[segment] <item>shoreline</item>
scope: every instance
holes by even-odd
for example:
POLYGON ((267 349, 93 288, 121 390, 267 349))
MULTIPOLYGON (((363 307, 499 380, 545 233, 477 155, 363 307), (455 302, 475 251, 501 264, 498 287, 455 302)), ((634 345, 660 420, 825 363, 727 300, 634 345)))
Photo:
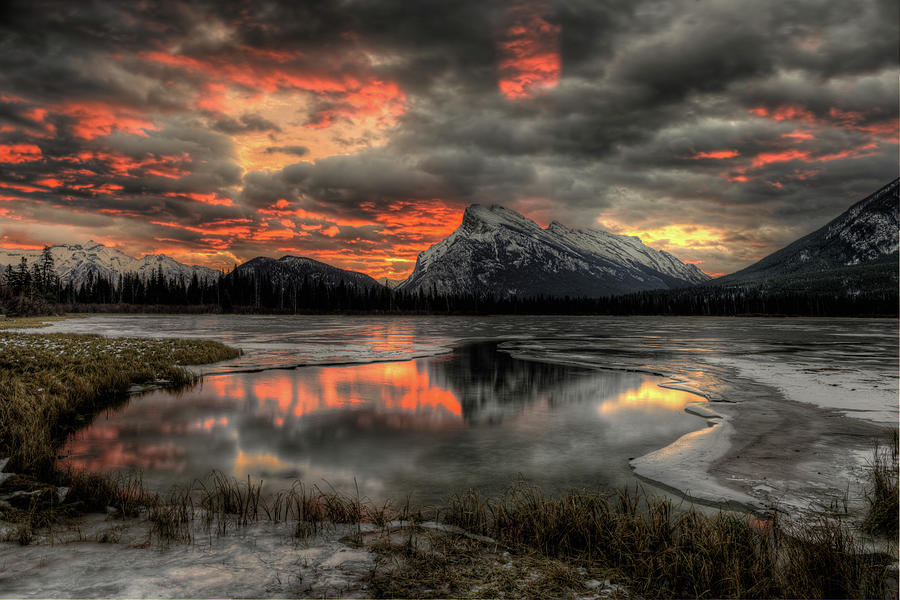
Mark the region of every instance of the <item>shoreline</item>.
MULTIPOLYGON (((485 590, 482 584, 488 572, 510 572, 535 583, 537 587, 511 588, 511 597, 535 597, 552 588, 554 596, 576 594, 578 598, 633 597, 633 592, 653 594, 640 583, 651 575, 628 571, 615 577, 608 574, 616 565, 591 556, 590 548, 619 543, 618 533, 596 531, 587 535, 587 558, 568 555, 582 543, 556 539, 555 531, 580 531, 599 522, 590 514, 598 505, 598 497, 573 492, 563 498, 545 497, 534 487, 502 499, 464 495, 451 498, 441 514, 447 519, 439 527, 427 528, 422 515, 404 517, 396 528, 390 519, 380 526, 387 509, 368 504, 359 509, 359 497, 337 496, 337 512, 325 512, 326 517, 285 516, 268 523, 270 508, 245 508, 260 501, 258 494, 253 502, 255 484, 230 479, 206 499, 216 508, 195 509, 193 504, 178 504, 175 493, 168 498, 154 494, 145 507, 139 499, 130 512, 123 507, 105 515, 88 512, 47 530, 28 531, 26 544, 35 543, 22 549, 8 544, 0 545, 0 556, 16 563, 15 573, 8 581, 21 596, 42 595, 41 590, 55 589, 60 596, 72 589, 65 565, 72 563, 72 544, 79 544, 78 556, 86 552, 92 558, 77 563, 91 574, 81 577, 75 586, 87 595, 129 595, 128 591, 138 589, 170 590, 176 582, 181 595, 206 596, 223 595, 223 589, 247 589, 247 594, 259 597, 287 593, 371 597, 373 589, 377 596, 415 595, 448 574, 443 562, 452 559, 466 575, 461 579, 476 595, 485 590), (243 565, 250 556, 264 566, 278 564, 274 577, 266 567, 236 578, 235 571, 245 572, 243 565), (241 507, 237 514, 220 502, 236 493, 241 507), (505 525, 485 521, 486 515, 510 514, 511 521, 505 525), (224 588, 205 587, 204 577, 224 581, 224 588), (545 529, 533 539, 529 528, 543 521, 545 529), (96 561, 112 563, 112 568, 90 566, 96 561), (590 540, 603 535, 614 535, 599 544, 590 540), (408 588, 391 587, 398 576, 408 588), (533 558, 540 547, 544 549, 541 557, 533 558), (535 513, 518 513, 526 507, 535 513), (488 506, 503 506, 499 512, 488 506), (152 546, 155 534, 159 548, 152 546), (190 505, 190 516, 182 512, 190 505)), ((657 455, 662 473, 697 478, 710 488, 723 480, 729 483, 726 493, 734 493, 735 484, 759 493, 751 478, 757 472, 750 470, 742 480, 732 469, 745 463, 745 458, 736 452, 762 452, 772 441, 810 427, 802 417, 815 408, 788 400, 772 388, 738 378, 726 381, 726 396, 739 389, 740 393, 722 402, 720 390, 705 389, 683 373, 650 372, 646 369, 606 367, 612 370, 626 370, 666 377, 659 385, 685 391, 707 398, 707 402, 688 403, 684 411, 714 425, 685 435, 670 445, 647 454, 633 462, 657 455), (664 465, 681 451, 682 471, 674 471, 664 465), (781 429, 766 430, 766 426, 786 420, 781 429), (691 438, 708 438, 706 445, 693 443, 691 438), (706 455, 699 461, 696 454, 705 447, 706 455)), ((744 551, 731 538, 735 531, 758 540, 764 550, 761 562, 740 566, 770 580, 760 579, 763 589, 782 589, 784 574, 756 571, 779 552, 766 545, 773 539, 765 528, 778 519, 760 521, 750 517, 761 514, 753 503, 713 502, 720 510, 747 509, 750 514, 740 515, 721 511, 710 517, 692 505, 685 509, 650 489, 639 501, 637 488, 632 497, 627 490, 614 493, 607 505, 619 527, 636 527, 636 532, 651 535, 650 521, 642 521, 629 505, 646 502, 649 512, 665 519, 690 539, 704 540, 710 534, 725 545, 715 552, 727 551, 739 555, 744 551), (689 519, 676 517, 683 512, 689 519)), ((829 535, 850 535, 850 555, 840 555, 840 560, 862 561, 869 568, 879 569, 885 554, 874 553, 842 524, 832 524, 829 535)), ((830 546, 803 546, 818 535, 814 526, 788 527, 785 540, 812 554, 802 560, 817 560, 817 552, 835 552, 830 546), (800 535, 789 542, 786 537, 800 535)), ((833 431, 823 426, 792 442, 805 450, 833 431)), ((304 500, 297 508, 332 511, 334 500, 321 496, 311 504, 304 500)), ((657 478, 647 481, 636 468, 634 476, 656 489, 686 496, 679 488, 669 488, 657 478)), ((710 572, 723 568, 699 560, 697 573, 689 575, 703 582, 710 572)), ((699 542, 691 540, 682 548, 675 537, 673 552, 690 554, 699 542)), ((626 550, 655 561, 663 559, 642 546, 626 550)), ((773 456, 753 456, 770 470, 773 456)), ((844 417, 830 425, 838 430, 854 419, 844 417)), ((458 576, 453 574, 443 596, 450 596, 458 576)), ((692 500, 703 505, 694 488, 686 490, 692 500)), ((3 525, 3 539, 16 534, 3 525)), ((813 583, 803 583, 799 590, 817 589, 813 583)), ((393 358, 375 362, 393 362, 413 360, 393 358)), ((807 582, 815 582, 815 575, 804 573, 807 582)), ((822 410, 817 423, 830 417, 822 410)), ((655 585, 668 585, 666 576, 655 585)), ((842 595, 855 595, 853 586, 842 595)), ((595 369, 604 368, 594 364, 580 364, 595 369)), ((472 340, 457 340, 451 347, 472 340)), ((886 589, 893 585, 888 574, 886 589)), ((860 435, 855 427, 849 435, 860 435)), ((818 593, 801 590, 800 595, 818 593)), ((847 585, 861 585, 849 579, 847 585)), ((682 563, 676 558, 675 569, 682 563)), ((341 364, 361 364, 356 361, 341 364)))
MULTIPOLYGON (((701 411, 686 406, 686 412, 707 420, 708 428, 696 431, 630 461, 633 472, 644 481, 690 500, 717 506, 741 506, 755 513, 769 512, 774 504, 804 514, 818 500, 848 491, 851 474, 865 464, 862 454, 872 449, 872 440, 889 438, 891 426, 875 424, 792 399, 784 392, 744 375, 726 359, 697 355, 692 358, 694 367, 712 364, 731 373, 710 390, 682 370, 673 370, 663 363, 657 367, 599 365, 595 362, 562 357, 547 357, 503 347, 504 343, 518 340, 478 335, 477 339, 498 341, 500 350, 516 358, 596 369, 636 372, 666 378, 659 386, 688 392, 706 398, 701 411), (823 463, 822 455, 835 460, 830 468, 812 468, 823 463), (793 473, 797 480, 786 477, 777 480, 772 474, 793 473), (715 414, 697 414, 712 408, 715 414)), ((199 366, 189 369, 200 376, 289 369, 305 366, 334 366, 406 361, 449 353, 459 344, 473 342, 476 338, 457 339, 429 348, 411 348, 390 357, 327 361, 315 360, 294 363, 234 368, 225 371, 199 366)))

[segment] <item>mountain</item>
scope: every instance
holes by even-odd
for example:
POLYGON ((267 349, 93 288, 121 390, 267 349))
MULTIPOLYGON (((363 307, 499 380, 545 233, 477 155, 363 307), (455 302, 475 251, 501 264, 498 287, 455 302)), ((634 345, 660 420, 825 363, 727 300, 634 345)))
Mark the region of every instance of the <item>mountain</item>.
POLYGON ((233 273, 237 273, 241 275, 262 277, 276 282, 293 283, 301 283, 305 279, 311 283, 319 281, 330 287, 339 285, 342 281, 345 285, 355 286, 360 289, 365 289, 381 285, 373 278, 360 272, 345 270, 306 257, 284 256, 279 259, 264 257, 257 257, 238 266, 233 273))
POLYGON ((405 281, 405 279, 391 279, 387 277, 379 277, 376 281, 382 285, 390 289, 394 289, 405 281))
POLYGON ((896 179, 852 206, 846 211, 819 229, 797 240, 784 248, 737 272, 717 279, 712 283, 724 285, 753 283, 789 287, 846 289, 852 287, 879 285, 896 287, 898 262, 898 180, 896 179))
POLYGON ((397 288, 406 291, 435 291, 445 294, 473 293, 507 297, 553 296, 596 297, 646 290, 682 287, 707 281, 709 277, 693 265, 685 264, 670 254, 647 247, 638 238, 592 230, 572 230, 554 221, 545 229, 522 215, 499 206, 472 205, 465 210, 462 223, 450 236, 419 254, 413 274, 397 288))
MULTIPOLYGON (((138 259, 133 258, 118 250, 89 240, 86 245, 74 244, 64 244, 50 246, 56 270, 63 284, 73 282, 76 288, 81 286, 92 272, 95 276, 103 276, 115 280, 119 274, 136 273, 143 277, 149 277, 161 268, 166 279, 182 277, 188 282, 195 273, 201 280, 214 279, 220 275, 219 271, 199 266, 185 265, 163 254, 148 255, 138 259)), ((0 265, 18 266, 22 257, 26 258, 30 266, 39 260, 42 250, 0 249, 0 265)))

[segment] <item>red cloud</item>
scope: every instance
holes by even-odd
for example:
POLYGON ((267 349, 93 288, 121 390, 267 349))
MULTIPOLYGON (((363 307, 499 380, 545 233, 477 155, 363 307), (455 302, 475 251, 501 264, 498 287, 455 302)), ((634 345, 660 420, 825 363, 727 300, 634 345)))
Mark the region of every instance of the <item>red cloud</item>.
POLYGON ((406 111, 406 96, 395 82, 382 80, 366 73, 350 75, 323 70, 318 72, 294 63, 298 55, 287 52, 244 49, 237 56, 208 56, 201 59, 158 51, 140 53, 139 56, 145 60, 192 72, 208 78, 197 100, 197 106, 205 110, 222 113, 227 109, 226 89, 228 85, 235 85, 261 93, 271 93, 283 90, 298 90, 316 93, 329 100, 332 105, 318 113, 308 127, 327 128, 338 118, 356 119, 362 116, 378 116, 390 120, 406 111))
POLYGON ((41 160, 42 156, 41 150, 37 145, 31 144, 14 144, 10 145, 0 145, 0 163, 5 163, 16 164, 41 160))
POLYGON ((181 229, 205 235, 220 236, 234 236, 245 237, 250 236, 251 232, 250 226, 245 224, 251 221, 247 219, 229 219, 218 221, 199 227, 185 225, 175 222, 151 221, 152 224, 167 227, 181 229))
POLYGON ((559 49, 560 26, 549 23, 546 19, 547 8, 539 6, 518 5, 508 10, 513 22, 504 33, 504 39, 497 44, 502 58, 498 66, 500 75, 498 85, 501 93, 509 99, 518 99, 527 97, 539 90, 554 87, 558 84, 561 73, 561 61, 559 49))
POLYGON ((163 194, 165 197, 190 199, 194 201, 212 205, 233 206, 233 202, 230 198, 221 196, 214 192, 206 194, 196 193, 177 193, 171 192, 163 194))
POLYGON ((179 165, 190 161, 190 156, 186 154, 179 156, 152 156, 138 160, 122 154, 114 153, 85 151, 78 154, 77 158, 82 162, 93 161, 100 161, 115 175, 127 177, 143 177, 149 175, 174 179, 178 179, 190 173, 184 169, 179 165))
POLYGON ((718 151, 700 152, 695 154, 690 158, 695 159, 715 159, 719 160, 723 159, 732 158, 739 156, 739 152, 736 150, 722 150, 718 151))
POLYGON ((785 162, 795 160, 799 160, 810 161, 809 151, 792 150, 786 150, 788 151, 765 153, 761 153, 755 156, 750 165, 755 168, 761 167, 767 164, 778 162, 785 162))
POLYGON ((815 139, 814 135, 808 132, 797 129, 789 133, 782 134, 781 137, 794 139, 801 140, 810 140, 815 139))
MULTIPOLYGON (((861 123, 867 118, 862 112, 846 111, 834 107, 830 108, 827 117, 818 117, 803 106, 784 105, 771 109, 764 107, 757 107, 749 109, 749 113, 759 117, 768 118, 777 121, 799 121, 823 127, 835 127, 841 129, 866 133, 895 142, 898 134, 898 119, 894 117, 884 121, 866 124, 861 123)), ((814 139, 811 134, 796 130, 788 134, 782 136, 798 139, 814 139)))
POLYGON ((79 138, 90 140, 98 137, 107 136, 116 131, 146 137, 146 130, 156 130, 154 123, 133 110, 108 104, 101 101, 63 102, 49 108, 54 112, 73 118, 75 122, 72 126, 72 133, 79 138))

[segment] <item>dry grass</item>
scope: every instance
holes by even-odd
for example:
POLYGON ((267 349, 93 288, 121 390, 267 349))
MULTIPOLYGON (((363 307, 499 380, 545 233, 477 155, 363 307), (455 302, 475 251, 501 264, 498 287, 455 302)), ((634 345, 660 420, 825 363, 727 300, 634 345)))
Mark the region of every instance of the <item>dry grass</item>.
POLYGON ((899 527, 898 516, 900 512, 900 498, 898 498, 898 454, 898 438, 894 437, 891 446, 876 445, 872 461, 869 465, 869 484, 865 496, 869 507, 863 525, 864 530, 873 534, 897 540, 899 527))
POLYGON ((64 316, 50 316, 28 317, 0 318, 0 330, 38 328, 48 327, 55 322, 72 318, 83 318, 79 315, 66 315, 64 316))
POLYGON ((260 481, 243 481, 215 472, 203 479, 163 495, 147 492, 138 476, 68 475, 74 485, 63 503, 56 499, 56 490, 34 481, 32 487, 38 493, 22 499, 9 540, 29 544, 37 529, 53 525, 53 515, 110 507, 116 516, 144 515, 149 523, 149 541, 163 545, 190 542, 197 525, 220 534, 261 521, 294 523, 294 537, 303 542, 342 523, 358 525, 346 542, 366 547, 379 557, 367 583, 377 597, 577 597, 596 590, 600 581, 609 580, 622 587, 605 588, 617 596, 723 598, 796 597, 887 597, 893 594, 888 568, 897 558, 868 552, 844 523, 826 520, 813 524, 783 524, 776 515, 764 522, 747 515, 722 512, 708 516, 632 489, 609 494, 575 491, 561 497, 546 497, 536 488, 519 483, 499 498, 486 498, 473 491, 450 499, 446 507, 425 514, 388 503, 376 504, 357 495, 340 494, 296 483, 291 489, 265 495, 260 481), (423 528, 425 518, 460 527, 464 533, 423 528))
POLYGON ((472 491, 452 499, 443 517, 444 521, 515 546, 536 550, 544 555, 592 564, 617 571, 632 590, 645 597, 749 598, 770 597, 881 597, 886 591, 888 566, 894 558, 868 553, 842 522, 825 520, 813 525, 784 525, 776 516, 764 521, 723 512, 711 517, 692 510, 679 510, 668 500, 644 495, 636 490, 624 490, 608 495, 577 491, 560 498, 547 498, 536 488, 518 484, 501 498, 487 499, 472 491))
POLYGON ((533 552, 519 552, 512 554, 501 545, 461 535, 418 529, 411 526, 400 535, 380 537, 371 547, 377 555, 376 565, 367 582, 373 595, 380 598, 573 598, 585 595, 590 589, 588 571, 567 561, 543 556, 533 552))
POLYGON ((215 342, 194 340, 106 338, 97 335, 35 334, 0 332, 0 457, 10 457, 9 471, 49 478, 53 471, 56 450, 70 432, 85 425, 101 410, 124 400, 130 387, 139 383, 152 383, 167 387, 176 387, 194 382, 197 377, 179 365, 210 363, 238 356, 240 351, 215 342))

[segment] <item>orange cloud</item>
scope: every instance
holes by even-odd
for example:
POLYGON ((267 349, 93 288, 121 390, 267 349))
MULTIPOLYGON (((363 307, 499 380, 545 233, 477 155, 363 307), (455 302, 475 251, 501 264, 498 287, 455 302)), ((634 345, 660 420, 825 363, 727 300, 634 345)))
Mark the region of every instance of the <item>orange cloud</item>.
POLYGON ((162 195, 166 197, 189 199, 198 202, 212 205, 233 206, 233 202, 230 198, 221 196, 215 192, 206 194, 196 193, 179 193, 169 192, 162 195))
POLYGON ((551 24, 546 20, 548 9, 542 6, 530 6, 522 4, 509 8, 509 15, 512 19, 512 24, 504 31, 503 38, 498 44, 501 59, 498 66, 499 74, 498 88, 506 98, 513 100, 527 97, 542 89, 552 88, 558 85, 561 74, 561 59, 559 50, 560 26, 551 24))
POLYGON ((116 131, 146 137, 146 130, 155 130, 157 126, 150 120, 133 110, 114 106, 101 101, 62 102, 50 107, 53 112, 70 117, 76 121, 72 126, 72 133, 77 137, 88 140, 109 135, 116 131))
POLYGON ((158 221, 151 221, 152 224, 167 227, 185 230, 206 235, 223 236, 251 236, 251 230, 248 219, 228 219, 211 223, 206 226, 189 226, 174 222, 158 221))
POLYGON ((700 152, 695 154, 690 158, 697 159, 714 159, 718 160, 732 158, 739 156, 739 152, 736 150, 721 150, 719 151, 700 152))
POLYGON ((137 160, 125 155, 114 153, 85 151, 77 155, 81 162, 94 161, 101 161, 114 175, 129 177, 143 177, 150 175, 172 179, 176 179, 187 176, 189 172, 178 165, 190 161, 190 156, 186 154, 179 156, 151 156, 143 159, 137 160))
POLYGON ((42 154, 41 150, 37 145, 31 144, 12 144, 10 145, 0 145, 0 163, 18 164, 20 163, 37 161, 42 159, 42 154))
POLYGON ((786 162, 794 160, 799 160, 810 161, 810 153, 807 151, 802 151, 793 149, 780 152, 762 153, 755 156, 750 165, 755 168, 761 167, 767 164, 779 162, 786 162))
MULTIPOLYGON (((826 127, 835 127, 846 130, 863 132, 890 141, 896 142, 900 120, 894 117, 882 122, 866 124, 860 123, 866 118, 863 113, 852 111, 845 111, 834 107, 829 109, 828 117, 818 117, 803 106, 784 105, 771 109, 764 107, 757 107, 749 109, 749 113, 759 117, 767 118, 777 121, 799 121, 826 127)), ((796 130, 782 136, 797 139, 813 139, 813 135, 796 130)))
POLYGON ((788 138, 800 140, 810 140, 815 139, 814 135, 808 132, 797 129, 789 133, 782 134, 782 138, 788 138))
POLYGON ((41 188, 28 185, 19 184, 6 182, 0 182, 0 187, 1 187, 27 193, 41 192, 46 191, 41 188))

